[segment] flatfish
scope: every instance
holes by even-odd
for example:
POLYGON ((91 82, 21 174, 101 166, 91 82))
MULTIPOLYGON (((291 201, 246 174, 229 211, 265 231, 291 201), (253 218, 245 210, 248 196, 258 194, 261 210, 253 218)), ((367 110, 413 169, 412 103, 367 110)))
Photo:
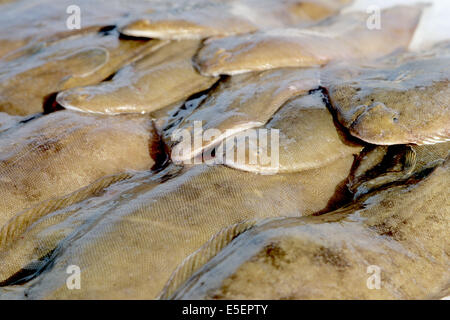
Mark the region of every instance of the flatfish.
POLYGON ((324 103, 324 98, 320 90, 313 93, 296 97, 285 103, 273 116, 266 125, 259 128, 267 130, 265 134, 269 135, 275 132, 271 130, 278 130, 279 140, 273 145, 271 138, 262 139, 262 134, 256 130, 248 133, 244 131, 235 137, 236 141, 231 150, 233 157, 224 158, 226 165, 237 169, 265 174, 300 171, 320 167, 352 154, 358 154, 363 146, 353 141, 346 140, 344 136, 340 135, 334 123, 333 118, 324 103), (278 154, 278 160, 276 164, 271 161, 265 161, 265 157, 271 158, 274 153, 278 154), (239 152, 245 155, 241 159, 239 152))
POLYGON ((385 55, 397 50, 407 48, 421 15, 421 7, 408 7, 401 6, 383 10, 381 14, 383 26, 379 29, 372 29, 367 26, 368 14, 360 12, 350 13, 336 16, 328 19, 314 26, 306 28, 293 28, 275 29, 248 34, 208 39, 196 57, 195 61, 200 72, 205 75, 236 74, 253 71, 284 67, 307 67, 324 65, 331 61, 371 59, 385 55))
POLYGON ((155 163, 149 152, 155 139, 152 121, 148 117, 139 115, 127 115, 115 117, 109 117, 98 115, 81 114, 70 111, 59 111, 34 120, 22 126, 3 133, 0 142, 0 227, 18 212, 39 202, 50 198, 65 195, 87 185, 104 176, 110 175, 129 170, 150 170, 155 163))
MULTIPOLYGON (((347 177, 354 158, 349 156, 322 168, 295 173, 266 176, 236 170, 219 165, 211 166, 204 164, 186 168, 174 177, 159 182, 150 176, 124 181, 117 187, 112 186, 97 200, 93 198, 47 215, 36 222, 0 252, 4 272, 0 272, 4 286, 11 283, 11 278, 22 269, 51 262, 52 267, 37 276, 34 280, 14 288, 26 291, 29 298, 135 298, 156 298, 173 272, 180 263, 217 233, 231 225, 249 220, 268 217, 309 215, 325 207, 336 192, 336 186, 347 177), (65 269, 71 264, 78 265, 83 271, 83 284, 80 290, 67 290, 65 269), (40 258, 37 253, 48 254, 40 258)), ((9 227, 14 230, 21 225, 9 227)))
POLYGON ((70 89, 59 93, 55 100, 65 108, 79 111, 112 114, 138 112, 151 112, 184 100, 191 95, 209 88, 219 78, 202 76, 193 68, 191 60, 199 46, 199 41, 193 40, 174 41, 151 53, 137 61, 122 68, 113 76, 111 80, 90 86, 70 89))
MULTIPOLYGON (((448 160, 446 165, 438 167, 431 175, 413 184, 397 186, 375 192, 362 198, 358 202, 324 215, 313 217, 270 219, 261 222, 239 235, 216 256, 200 268, 176 291, 164 291, 160 297, 178 299, 427 299, 438 296, 442 297, 441 291, 449 282, 449 246, 448 237, 450 218, 450 201, 448 195, 450 173, 448 160)), ((198 258, 194 254, 185 263, 181 271, 192 270, 198 258)), ((205 244, 202 252, 217 250, 216 243, 205 244)), ((171 279, 178 278, 175 273, 171 279)), ((167 289, 174 288, 168 284, 167 289)))
POLYGON ((215 36, 223 36, 256 31, 261 28, 278 27, 289 25, 301 25, 310 24, 337 13, 348 1, 333 1, 323 0, 317 1, 279 0, 229 0, 225 1, 213 0, 184 0, 171 3, 165 9, 157 8, 131 23, 124 25, 121 29, 122 33, 129 36, 163 39, 200 39, 215 36))
POLYGON ((180 162, 188 161, 200 154, 206 149, 215 146, 224 139, 239 132, 264 125, 285 102, 294 96, 305 93, 312 89, 318 87, 318 69, 285 68, 285 69, 270 70, 258 73, 251 73, 230 77, 221 81, 217 87, 209 93, 207 97, 192 113, 187 115, 176 127, 178 131, 177 135, 173 130, 171 135, 163 134, 167 144, 177 149, 172 149, 172 160, 180 162), (204 132, 198 144, 193 138, 198 138, 204 132))
POLYGON ((351 134, 367 142, 379 145, 409 144, 432 144, 450 141, 450 87, 449 83, 450 67, 450 55, 443 55, 427 58, 419 57, 415 59, 408 59, 403 63, 378 67, 374 66, 353 67, 345 66, 337 68, 338 72, 332 71, 322 73, 322 85, 328 89, 330 100, 340 122, 349 129, 351 134))
POLYGON ((26 115, 43 111, 46 100, 52 95, 59 91, 79 86, 97 83, 105 79, 124 65, 161 46, 162 42, 158 40, 145 41, 141 40, 120 40, 116 32, 104 34, 97 32, 91 32, 86 34, 82 33, 71 37, 60 39, 49 44, 44 44, 24 54, 19 54, 17 58, 0 65, 0 111, 18 115, 26 115))

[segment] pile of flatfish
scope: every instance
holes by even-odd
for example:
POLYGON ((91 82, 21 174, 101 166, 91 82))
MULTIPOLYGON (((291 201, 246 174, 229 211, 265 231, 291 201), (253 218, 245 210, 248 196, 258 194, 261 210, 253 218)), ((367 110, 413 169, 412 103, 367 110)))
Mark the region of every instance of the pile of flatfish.
POLYGON ((80 28, 68 29, 72 1, 0 0, 0 24, 5 31, 0 36, 0 299, 442 299, 450 293, 450 39, 412 51, 408 49, 428 6, 412 3, 380 9, 381 28, 372 28, 370 12, 348 10, 351 0, 214 0, 78 1, 80 28))

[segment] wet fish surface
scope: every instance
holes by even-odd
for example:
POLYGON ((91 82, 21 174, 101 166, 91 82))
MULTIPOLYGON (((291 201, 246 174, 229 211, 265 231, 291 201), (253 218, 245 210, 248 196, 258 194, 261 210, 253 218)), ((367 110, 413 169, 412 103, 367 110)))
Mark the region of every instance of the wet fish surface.
POLYGON ((14 130, 10 130, 4 133, 0 141, 0 228, 18 212, 46 199, 63 195, 87 185, 104 176, 122 172, 128 170, 150 170, 154 163, 149 151, 154 139, 154 133, 151 120, 145 116, 127 115, 119 117, 108 118, 103 116, 79 114, 71 111, 59 111, 32 121, 14 130))
POLYGON ((448 283, 449 247, 448 235, 450 216, 448 192, 450 171, 448 159, 446 164, 437 168, 431 175, 415 184, 392 187, 366 196, 357 203, 330 213, 315 217, 272 219, 260 223, 240 235, 198 271, 171 296, 175 299, 393 299, 429 298, 440 295, 444 283, 448 283), (374 272, 379 276, 380 282, 375 281, 374 272))
POLYGON ((270 143, 257 145, 258 139, 245 132, 236 135, 236 142, 232 150, 237 156, 226 158, 226 165, 237 169, 265 174, 302 171, 323 166, 340 158, 353 154, 357 154, 362 150, 362 146, 355 142, 346 140, 338 131, 333 122, 333 118, 324 103, 324 98, 321 92, 316 92, 294 98, 284 104, 263 128, 267 130, 279 130, 279 142, 274 146, 270 143), (278 163, 275 165, 269 162, 263 163, 261 155, 270 157, 274 152, 278 153, 278 163), (241 159, 237 157, 239 152, 245 152, 245 157, 241 159))
POLYGON ((164 134, 164 138, 169 146, 172 146, 172 161, 183 161, 188 160, 200 154, 206 149, 216 145, 225 138, 238 132, 264 125, 281 106, 292 97, 306 92, 317 87, 319 76, 317 69, 307 69, 285 68, 287 69, 270 70, 259 73, 252 73, 231 77, 221 82, 194 111, 183 119, 175 128, 179 130, 182 142, 179 142, 180 137, 164 134), (196 123, 201 126, 203 131, 214 130, 209 138, 202 139, 200 144, 191 146, 191 140, 196 134, 196 123), (178 149, 174 150, 174 145, 178 145, 178 149), (188 137, 182 137, 187 133, 188 137))
POLYGON ((57 211, 34 223, 35 227, 27 230, 3 251, 4 269, 1 273, 4 281, 19 271, 17 261, 22 262, 22 268, 39 262, 37 253, 50 252, 56 248, 52 269, 42 274, 22 287, 29 297, 40 298, 94 298, 114 298, 137 297, 156 298, 175 269, 186 257, 199 248, 215 234, 230 225, 255 218, 308 215, 325 207, 336 192, 336 187, 347 177, 354 158, 350 155, 322 168, 297 173, 268 176, 257 175, 217 165, 211 166, 205 164, 191 167, 175 177, 159 184, 150 177, 128 182, 103 196, 104 200, 86 200, 81 204, 69 207, 62 211, 57 211), (67 267, 67 263, 80 266, 83 270, 84 286, 76 292, 67 289, 65 273, 59 272, 67 267), (86 201, 91 201, 93 205, 89 206, 86 201), (321 179, 325 173, 328 179, 321 179))
POLYGON ((335 60, 341 61, 346 60, 371 59, 382 56, 397 50, 407 48, 421 15, 421 7, 404 7, 400 6, 384 10, 380 13, 383 18, 383 28, 372 30, 367 27, 367 14, 358 12, 333 17, 311 27, 302 29, 298 28, 276 29, 261 32, 207 40, 204 47, 199 51, 195 61, 201 73, 207 75, 229 74, 230 75, 253 71, 284 67, 304 67, 319 66, 335 60))
POLYGON ((331 103, 337 114, 339 121, 348 128, 351 134, 367 142, 380 145, 409 144, 423 145, 450 141, 450 87, 449 83, 450 67, 450 55, 444 55, 428 58, 422 58, 410 59, 396 66, 374 67, 349 67, 337 68, 337 72, 333 70, 322 74, 322 84, 328 89, 331 103))
POLYGON ((350 1, 329 1, 325 0, 315 1, 305 1, 289 0, 285 1, 271 0, 243 0, 239 1, 231 0, 223 1, 211 0, 183 0, 170 3, 166 9, 157 9, 149 13, 144 17, 122 27, 120 32, 129 36, 176 40, 185 39, 200 39, 215 36, 221 36, 251 32, 263 28, 285 25, 313 23, 336 13, 350 1))
POLYGON ((56 101, 65 108, 85 112, 116 114, 121 113, 139 113, 155 111, 183 100, 196 93, 207 89, 216 82, 218 78, 201 76, 193 67, 191 61, 199 46, 199 41, 191 40, 175 41, 165 45, 137 61, 119 70, 112 79, 92 86, 71 89, 58 94, 56 101))
POLYGON ((109 76, 122 66, 133 61, 141 55, 156 49, 161 43, 157 40, 146 41, 138 40, 119 40, 117 33, 103 35, 94 31, 76 36, 62 39, 34 50, 17 58, 0 65, 0 111, 16 115, 26 115, 44 111, 44 105, 49 96, 65 89, 100 82, 109 76))

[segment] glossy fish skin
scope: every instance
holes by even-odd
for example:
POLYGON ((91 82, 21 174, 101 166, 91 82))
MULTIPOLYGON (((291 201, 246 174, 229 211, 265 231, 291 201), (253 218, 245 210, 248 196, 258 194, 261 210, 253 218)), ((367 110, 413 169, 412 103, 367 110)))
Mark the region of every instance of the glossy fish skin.
POLYGON ((414 60, 409 60, 397 66, 349 68, 354 72, 352 78, 336 76, 334 71, 324 74, 322 82, 328 89, 333 107, 336 111, 339 121, 348 128, 351 134, 367 142, 380 145, 409 144, 433 144, 450 140, 450 87, 449 83, 450 67, 450 56, 440 56, 429 58, 418 58, 414 60))
POLYGON ((271 0, 231 0, 227 1, 207 0, 190 0, 171 3, 167 8, 156 8, 153 12, 147 13, 144 17, 122 27, 121 32, 128 36, 175 40, 186 39, 201 39, 213 36, 222 36, 252 32, 261 28, 278 27, 285 25, 304 25, 316 22, 338 12, 348 1, 305 1, 289 0, 285 1, 271 0))
POLYGON ((173 295, 173 299, 364 299, 428 299, 439 296, 450 279, 448 270, 449 254, 450 201, 448 195, 450 169, 448 161, 446 165, 439 167, 429 176, 414 184, 396 186, 370 194, 356 203, 322 216, 279 219, 270 219, 241 234, 216 256, 201 268, 173 295), (378 271, 381 278, 379 289, 375 290, 377 283, 370 277, 378 271))
POLYGON ((119 40, 116 32, 104 35, 97 32, 90 32, 86 34, 80 33, 68 38, 64 38, 38 47, 27 54, 19 54, 17 59, 12 60, 0 65, 0 111, 18 115, 25 115, 44 111, 43 106, 48 96, 62 90, 70 88, 99 82, 106 78, 122 66, 155 49, 162 43, 157 40, 144 41, 140 40, 119 40))
POLYGON ((163 46, 159 49, 143 57, 139 60, 122 68, 114 75, 112 79, 92 86, 76 88, 61 92, 57 96, 56 101, 65 108, 85 112, 114 114, 125 113, 141 113, 155 111, 183 100, 193 94, 209 88, 218 78, 201 76, 193 67, 191 61, 192 57, 198 49, 199 41, 173 41, 163 46))
POLYGON ((314 26, 302 29, 298 28, 277 29, 250 34, 207 40, 204 47, 200 50, 195 60, 200 72, 205 75, 233 74, 284 67, 302 67, 319 66, 335 60, 369 59, 379 57, 399 49, 407 48, 421 15, 421 7, 394 7, 381 12, 383 23, 382 29, 376 30, 370 30, 366 25, 368 17, 366 13, 351 13, 330 18, 314 26))
POLYGON ((127 115, 111 118, 94 115, 79 114, 69 111, 59 111, 32 121, 15 129, 3 133, 0 143, 0 228, 18 212, 37 203, 46 199, 64 195, 89 184, 104 176, 118 173, 129 170, 148 170, 153 166, 154 162, 149 153, 149 149, 153 141, 153 128, 151 120, 144 116, 136 116, 127 115))
POLYGON ((208 96, 190 115, 186 116, 176 128, 182 132, 186 129, 193 138, 195 121, 202 121, 203 132, 209 129, 219 130, 220 134, 213 136, 209 139, 203 139, 202 143, 186 151, 183 145, 177 141, 172 139, 176 137, 163 135, 167 145, 172 146, 172 160, 177 161, 189 160, 200 154, 206 149, 214 146, 233 134, 252 128, 263 126, 285 102, 294 96, 305 93, 319 86, 319 78, 318 69, 303 69, 287 68, 255 73, 250 73, 228 78, 221 82, 208 96))
MULTIPOLYGON (((199 248, 215 234, 230 225, 255 218, 308 215, 324 208, 336 192, 336 186, 347 177, 354 158, 350 155, 324 167, 299 173, 265 176, 244 172, 221 166, 209 166, 205 164, 184 169, 180 174, 162 183, 151 177, 142 177, 140 181, 125 181, 97 200, 93 198, 82 203, 54 213, 36 222, 16 239, 0 257, 6 264, 1 275, 4 279, 18 271, 21 266, 16 263, 14 257, 19 256, 22 267, 38 260, 37 252, 43 253, 58 249, 51 270, 40 275, 38 279, 17 288, 18 292, 26 289, 30 298, 91 298, 104 299, 141 298, 152 299, 157 297, 172 273, 183 260, 199 248), (66 273, 60 271, 67 268, 67 263, 79 265, 83 272, 83 287, 76 292, 66 289, 66 273)), ((0 294, 3 299, 9 294, 0 294)))
POLYGON ((0 59, 7 58, 11 55, 15 55, 17 50, 21 50, 28 46, 38 43, 59 34, 69 35, 80 30, 69 30, 68 26, 65 22, 74 22, 71 18, 76 11, 67 12, 70 6, 77 5, 80 9, 81 16, 80 23, 82 29, 94 27, 107 26, 115 25, 127 21, 127 15, 133 12, 144 12, 150 4, 146 1, 136 0, 108 0, 108 4, 104 1, 79 0, 75 3, 71 0, 17 0, 10 3, 0 4, 0 11, 2 15, 0 22, 1 29, 7 31, 0 34, 0 59))
MULTIPOLYGON (((264 174, 288 172, 294 172, 316 168, 326 165, 340 158, 353 154, 357 154, 362 150, 362 146, 350 141, 346 141, 339 134, 334 124, 332 116, 324 104, 322 93, 317 91, 310 94, 294 98, 284 104, 263 128, 269 130, 279 129, 279 150, 272 149, 271 144, 258 146, 246 146, 246 159, 245 163, 234 162, 235 158, 226 162, 226 165, 237 169, 264 174), (271 155, 273 151, 279 153, 279 164, 276 168, 268 164, 264 166, 258 158, 258 154, 271 155), (259 161, 253 164, 249 161, 253 158, 259 161)), ((245 138, 245 131, 242 137, 237 134, 238 139, 245 138)), ((236 153, 238 142, 232 150, 236 153)))

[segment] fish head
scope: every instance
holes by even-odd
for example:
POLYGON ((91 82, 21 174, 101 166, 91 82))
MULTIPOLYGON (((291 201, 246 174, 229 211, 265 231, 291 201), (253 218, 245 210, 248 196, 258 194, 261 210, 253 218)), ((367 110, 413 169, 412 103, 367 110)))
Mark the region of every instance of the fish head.
POLYGON ((399 112, 387 107, 383 102, 375 102, 370 105, 364 105, 357 107, 360 111, 358 116, 354 119, 349 128, 351 134, 367 142, 375 144, 384 145, 401 144, 409 140, 407 128, 402 123, 402 119, 399 112))

